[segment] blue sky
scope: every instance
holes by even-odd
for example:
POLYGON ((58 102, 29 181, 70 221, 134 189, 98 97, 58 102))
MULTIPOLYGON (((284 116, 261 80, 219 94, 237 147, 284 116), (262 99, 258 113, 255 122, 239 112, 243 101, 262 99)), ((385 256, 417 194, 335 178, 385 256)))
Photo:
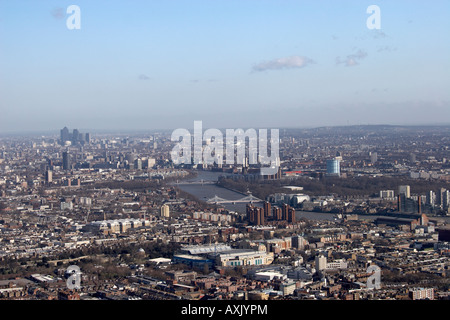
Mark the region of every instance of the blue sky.
POLYGON ((410 1, 318 0, 314 1, 264 0, 113 1, 95 0, 48 1, 0 0, 0 132, 58 130, 63 127, 97 130, 131 129, 192 128, 194 120, 202 120, 205 128, 269 127, 273 128, 368 124, 432 124, 450 122, 450 1, 410 1), (65 11, 72 3, 80 8, 81 30, 68 30, 66 20, 71 16, 65 11), (365 11, 370 4, 380 7, 381 29, 367 29, 366 20, 371 16, 365 11))

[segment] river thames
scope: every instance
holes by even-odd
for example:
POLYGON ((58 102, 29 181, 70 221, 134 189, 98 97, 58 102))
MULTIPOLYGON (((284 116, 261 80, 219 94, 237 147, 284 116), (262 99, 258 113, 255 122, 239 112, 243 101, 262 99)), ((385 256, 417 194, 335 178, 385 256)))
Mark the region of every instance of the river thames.
MULTIPOLYGON (((249 195, 218 186, 214 184, 223 173, 218 172, 204 171, 199 170, 196 177, 180 181, 177 185, 180 189, 194 196, 200 200, 206 201, 217 196, 217 197, 233 201, 234 200, 239 200, 249 195)), ((296 210, 296 219, 304 218, 311 220, 335 220, 337 215, 329 213, 312 212, 296 210)), ((240 213, 245 213, 247 203, 235 203, 229 202, 230 203, 219 204, 228 210, 240 213)), ((382 216, 378 215, 358 215, 358 219, 363 220, 374 220, 382 216)), ((450 223, 450 216, 438 217, 438 219, 446 223, 450 223)), ((252 204, 258 206, 262 206, 262 202, 252 204)))
MULTIPOLYGON (((198 175, 196 177, 181 181, 179 181, 178 187, 182 190, 194 196, 200 200, 206 201, 217 196, 217 197, 233 201, 241 199, 247 196, 247 194, 241 193, 224 188, 211 183, 212 182, 217 182, 218 178, 224 173, 205 171, 197 171, 198 175)), ((315 212, 309 212, 296 210, 296 219, 305 218, 311 220, 333 220, 336 218, 335 214, 315 212)), ((226 209, 240 213, 245 213, 247 203, 225 203, 221 205, 226 209)), ((359 219, 364 219, 373 220, 380 216, 359 216, 359 219)), ((255 203, 253 205, 262 206, 262 203, 255 203)))

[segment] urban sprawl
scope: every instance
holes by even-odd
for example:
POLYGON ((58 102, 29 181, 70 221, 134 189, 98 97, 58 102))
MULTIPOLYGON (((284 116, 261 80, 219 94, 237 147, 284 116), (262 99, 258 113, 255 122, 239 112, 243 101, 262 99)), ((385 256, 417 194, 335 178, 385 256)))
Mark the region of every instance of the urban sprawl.
MULTIPOLYGON (((450 296, 449 266, 450 262, 450 199, 450 126, 409 127, 380 125, 279 130, 279 170, 273 175, 262 175, 259 164, 174 164, 170 155, 175 144, 169 131, 107 134, 82 132, 64 127, 58 135, 5 135, 0 137, 0 299, 7 300, 322 300, 420 300, 448 300, 450 296), (208 190, 223 190, 240 196, 229 200, 222 194, 206 196, 208 190), (69 270, 75 265, 81 272, 74 274, 69 270), (377 283, 373 285, 374 273, 379 271, 377 283), (70 285, 76 276, 77 286, 70 285), (205 179, 208 174, 218 179, 205 179)), ((212 142, 202 141, 204 148, 212 142)))

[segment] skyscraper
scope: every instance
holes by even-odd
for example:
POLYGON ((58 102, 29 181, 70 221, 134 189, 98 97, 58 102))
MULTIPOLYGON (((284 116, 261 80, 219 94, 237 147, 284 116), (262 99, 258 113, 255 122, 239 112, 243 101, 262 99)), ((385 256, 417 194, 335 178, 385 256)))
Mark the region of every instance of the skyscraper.
POLYGON ((64 127, 64 128, 60 130, 60 141, 61 145, 64 145, 66 141, 72 140, 71 139, 69 131, 67 127, 64 127))
POLYGON ((79 129, 73 129, 72 137, 72 141, 74 144, 79 140, 79 136, 80 134, 78 130, 79 129))
POLYGON ((52 171, 49 169, 47 169, 45 173, 45 180, 47 183, 51 183, 52 181, 52 171))
POLYGON ((63 170, 70 170, 71 168, 70 158, 70 154, 66 151, 64 151, 63 154, 63 170))
POLYGON ((89 133, 84 134, 80 133, 78 129, 74 129, 72 134, 70 133, 68 128, 64 126, 64 128, 60 130, 60 144, 63 145, 68 141, 72 142, 72 144, 75 144, 80 143, 78 144, 90 143, 90 137, 89 133))
POLYGON ((134 164, 135 169, 138 170, 142 170, 142 161, 139 157, 138 159, 135 159, 134 164))

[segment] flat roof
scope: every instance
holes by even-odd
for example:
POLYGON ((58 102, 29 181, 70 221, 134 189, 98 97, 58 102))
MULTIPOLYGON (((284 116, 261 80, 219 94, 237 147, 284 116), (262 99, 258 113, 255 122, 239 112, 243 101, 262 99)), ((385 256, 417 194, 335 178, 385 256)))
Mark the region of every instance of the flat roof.
POLYGON ((229 251, 233 249, 229 246, 225 245, 209 245, 207 246, 187 246, 182 248, 183 251, 188 252, 190 253, 188 254, 203 254, 216 252, 229 251))
POLYGON ((232 250, 225 252, 219 252, 218 255, 221 256, 230 256, 249 255, 264 255, 268 254, 264 251, 258 251, 250 249, 232 249, 232 250))
POLYGON ((175 257, 173 258, 178 258, 190 260, 199 260, 197 261, 211 260, 206 258, 205 258, 201 256, 185 254, 178 254, 173 256, 175 257))
POLYGON ((172 260, 169 258, 164 258, 160 257, 162 258, 157 258, 149 259, 149 261, 159 263, 169 262, 172 260))

